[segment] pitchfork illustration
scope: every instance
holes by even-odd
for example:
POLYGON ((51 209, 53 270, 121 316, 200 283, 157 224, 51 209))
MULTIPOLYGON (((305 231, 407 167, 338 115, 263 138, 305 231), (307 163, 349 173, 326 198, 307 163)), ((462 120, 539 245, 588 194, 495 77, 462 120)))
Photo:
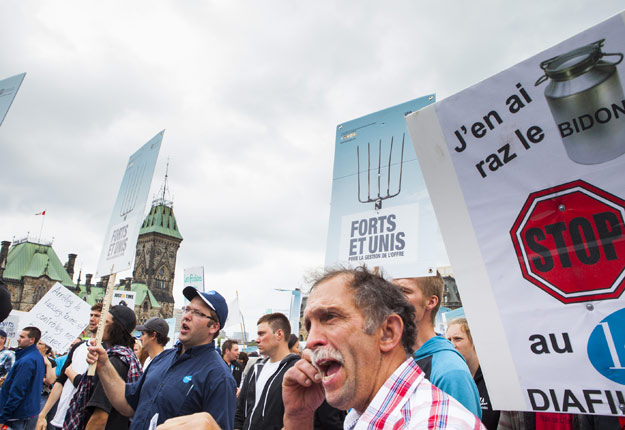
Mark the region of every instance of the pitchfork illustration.
POLYGON ((134 210, 137 200, 142 178, 146 169, 146 162, 141 160, 140 159, 140 164, 134 161, 130 161, 127 167, 127 174, 124 179, 125 183, 124 194, 120 210, 120 217, 124 217, 134 210))
MULTIPOLYGON (((357 147, 358 181, 358 200, 362 203, 375 203, 375 210, 380 210, 382 207, 382 201, 397 196, 401 191, 401 185, 403 166, 403 159, 405 132, 402 137, 401 156, 400 162, 399 183, 396 192, 391 194, 390 190, 391 180, 391 166, 393 150, 393 137, 391 137, 388 166, 387 185, 386 195, 381 195, 381 160, 382 156, 381 147, 381 138, 379 141, 378 156, 377 179, 377 196, 371 197, 371 162, 370 143, 368 143, 367 182, 367 200, 361 198, 360 176, 361 176, 360 166, 359 147, 357 147)), ((374 169, 374 176, 375 174, 375 167, 374 169)))

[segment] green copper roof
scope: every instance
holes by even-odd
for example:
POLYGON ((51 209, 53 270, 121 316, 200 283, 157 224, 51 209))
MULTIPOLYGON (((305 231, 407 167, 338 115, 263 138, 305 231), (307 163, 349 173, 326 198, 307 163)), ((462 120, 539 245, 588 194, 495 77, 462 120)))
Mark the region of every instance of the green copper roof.
POLYGON ((145 284, 139 283, 131 283, 131 290, 136 292, 136 296, 135 301, 136 305, 142 305, 147 293, 151 306, 154 308, 161 308, 161 306, 152 293, 145 284))
POLYGON ((183 239, 178 229, 177 223, 172 208, 164 204, 152 206, 148 215, 142 224, 139 235, 155 232, 182 240, 183 239))
POLYGON ((12 246, 8 253, 6 267, 3 276, 6 279, 20 280, 25 276, 34 278, 38 278, 45 275, 51 279, 58 282, 67 287, 76 287, 54 250, 50 245, 45 245, 28 242, 23 242, 12 246))
MULTIPOLYGON (((136 292, 135 302, 135 306, 140 306, 143 302, 147 294, 150 303, 153 308, 161 308, 160 304, 149 290, 146 284, 139 283, 131 283, 131 291, 136 292)), ((93 285, 90 286, 90 293, 87 295, 87 290, 85 285, 79 285, 80 291, 78 296, 92 306, 97 303, 99 299, 103 297, 106 291, 105 287, 100 287, 93 285)), ((123 289, 118 284, 115 289, 123 289)))
POLYGON ((92 285, 90 287, 90 294, 87 294, 86 285, 79 285, 80 292, 78 293, 79 297, 87 302, 91 306, 95 305, 99 299, 103 297, 105 293, 105 287, 99 287, 92 285))

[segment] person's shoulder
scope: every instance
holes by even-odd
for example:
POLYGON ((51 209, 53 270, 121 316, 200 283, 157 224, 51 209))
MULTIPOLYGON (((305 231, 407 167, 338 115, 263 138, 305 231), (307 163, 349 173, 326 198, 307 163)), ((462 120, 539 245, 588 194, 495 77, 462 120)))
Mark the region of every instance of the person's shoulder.
POLYGON ((444 369, 447 371, 457 371, 465 373, 465 372, 470 375, 470 372, 466 363, 463 357, 455 350, 445 350, 440 350, 432 354, 433 356, 433 367, 436 367, 444 369))
POLYGON ((449 429, 462 429, 466 428, 477 429, 482 429, 479 419, 463 402, 437 385, 432 381, 426 379, 422 379, 411 396, 410 402, 405 405, 412 410, 412 418, 407 426, 403 427, 408 429, 423 428, 416 424, 420 422, 430 422, 433 417, 428 411, 439 411, 445 414, 438 417, 438 419, 444 419, 449 429))
POLYGON ((289 368, 293 366, 296 362, 300 360, 300 356, 294 353, 290 353, 280 361, 283 363, 286 363, 286 367, 289 368))
POLYGON ((110 360, 113 365, 123 365, 127 367, 128 365, 128 363, 120 356, 116 355, 112 355, 110 356, 109 357, 109 362, 110 360))

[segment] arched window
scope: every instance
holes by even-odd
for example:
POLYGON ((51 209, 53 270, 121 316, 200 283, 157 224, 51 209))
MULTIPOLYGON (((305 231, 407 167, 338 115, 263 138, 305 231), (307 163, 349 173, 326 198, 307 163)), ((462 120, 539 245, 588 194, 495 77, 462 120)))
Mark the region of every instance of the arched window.
POLYGON ((154 283, 154 287, 158 289, 167 289, 167 283, 169 279, 169 271, 166 266, 161 266, 158 270, 158 271, 155 277, 154 283))

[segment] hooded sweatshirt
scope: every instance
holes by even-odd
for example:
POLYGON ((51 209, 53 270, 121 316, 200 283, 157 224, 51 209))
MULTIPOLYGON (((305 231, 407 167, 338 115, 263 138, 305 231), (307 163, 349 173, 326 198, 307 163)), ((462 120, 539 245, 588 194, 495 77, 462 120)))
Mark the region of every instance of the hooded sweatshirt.
POLYGON ((464 358, 454 347, 450 341, 440 336, 434 336, 422 345, 414 354, 414 358, 417 363, 431 383, 457 400, 467 409, 481 419, 481 408, 478 390, 464 358))
POLYGON ((282 399, 282 380, 285 372, 301 358, 295 354, 290 354, 281 360, 277 370, 271 375, 265 384, 260 398, 255 407, 256 389, 256 381, 264 365, 268 362, 269 358, 258 360, 246 376, 237 400, 234 428, 245 430, 265 430, 282 429, 283 425, 284 406, 282 399))

